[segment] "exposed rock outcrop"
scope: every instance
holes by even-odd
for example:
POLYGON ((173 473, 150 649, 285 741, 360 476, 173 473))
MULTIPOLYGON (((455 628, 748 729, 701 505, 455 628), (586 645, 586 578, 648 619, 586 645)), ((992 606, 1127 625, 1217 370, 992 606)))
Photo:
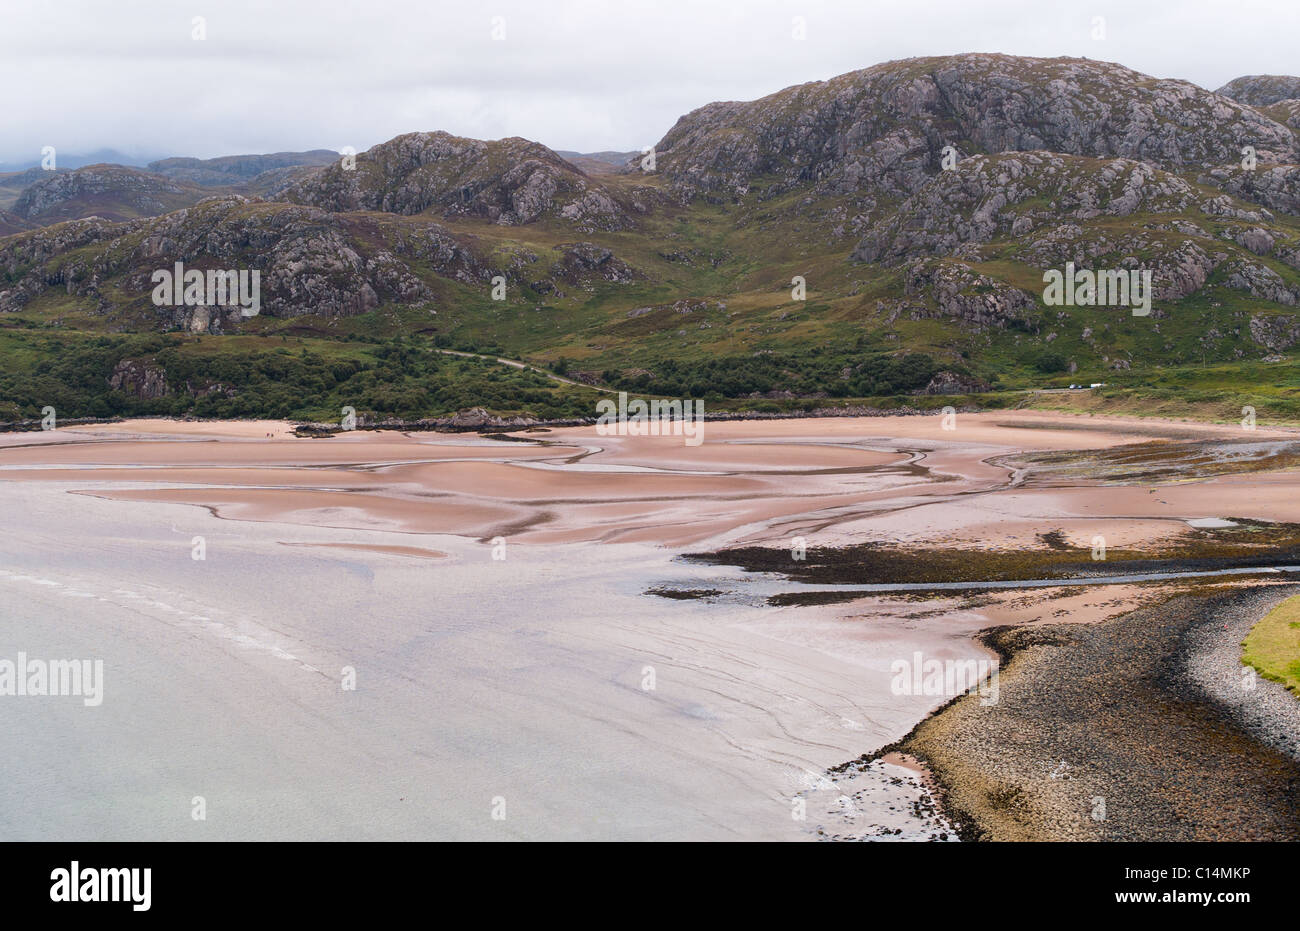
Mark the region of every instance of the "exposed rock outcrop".
POLYGON ((1270 105, 1286 99, 1300 98, 1300 76, 1272 75, 1251 75, 1236 78, 1218 89, 1216 93, 1230 98, 1241 103, 1257 107, 1270 105))
POLYGON ((1295 306, 1298 301, 1297 293, 1289 287, 1277 273, 1263 265, 1242 260, 1238 260, 1225 267, 1226 277, 1224 282, 1227 287, 1249 292, 1254 297, 1288 306, 1295 306))
POLYGON ((890 62, 825 81, 796 86, 750 103, 713 103, 684 116, 657 145, 658 166, 685 198, 701 191, 743 196, 760 176, 776 178, 767 191, 774 194, 808 182, 827 193, 850 193, 866 187, 903 196, 919 189, 940 167, 943 147, 952 146, 961 154, 1041 150, 1102 158, 1123 157, 1173 170, 1235 162, 1242 144, 1253 144, 1263 162, 1296 161, 1296 134, 1252 108, 1183 81, 1155 79, 1116 64, 1071 58, 1047 59, 975 54, 890 62))
MULTIPOLYGON (((213 199, 153 220, 114 224, 93 219, 30 232, 0 242, 0 267, 19 282, 0 294, 0 312, 17 309, 52 286, 82 297, 98 298, 102 281, 116 277, 126 294, 138 294, 141 306, 149 303, 154 286, 151 275, 180 261, 190 267, 260 271, 260 312, 284 317, 310 313, 333 316, 362 313, 387 300, 415 305, 432 299, 426 284, 391 250, 376 246, 364 228, 368 221, 301 206, 262 204, 235 195, 213 199)), ((425 261, 453 276, 480 273, 479 265, 441 229, 429 229, 424 236, 410 232, 394 247, 416 253, 425 261)), ((170 324, 201 332, 209 329, 218 317, 228 327, 237 320, 227 308, 159 307, 170 324)))
POLYGON ((1270 350, 1281 351, 1290 348, 1300 339, 1300 324, 1294 316, 1283 314, 1263 316, 1252 316, 1249 323, 1249 330, 1252 340, 1270 350))
POLYGON ((977 327, 1002 328, 1035 305, 1035 299, 1024 291, 978 273, 960 263, 923 260, 914 263, 907 269, 904 286, 907 297, 928 296, 934 301, 934 316, 955 318, 977 327))
POLYGON ((458 137, 442 132, 405 134, 357 155, 352 170, 341 163, 332 164, 291 185, 281 194, 284 199, 333 211, 373 210, 411 215, 434 209, 446 217, 464 216, 484 219, 500 225, 526 225, 547 216, 558 217, 581 229, 620 230, 634 226, 634 210, 547 147, 517 137, 489 142, 458 137))
POLYGON ((169 389, 164 369, 152 361, 135 359, 124 359, 117 364, 108 380, 110 387, 116 390, 120 390, 140 400, 153 400, 167 396, 169 389))
POLYGON ((988 383, 972 376, 946 371, 941 371, 934 376, 926 387, 914 393, 926 395, 952 395, 987 392, 992 389, 988 383))
POLYGON ((1179 213, 1209 200, 1187 181, 1149 165, 1127 159, 1099 160, 1042 152, 972 157, 959 162, 953 170, 939 172, 863 239, 852 254, 857 261, 894 264, 919 255, 951 254, 964 243, 989 241, 999 236, 1024 236, 1041 228, 1058 229, 1063 221, 1085 221, 1100 217, 1123 217, 1140 211, 1179 213))
POLYGON ((1275 210, 1300 216, 1300 164, 1268 166, 1260 165, 1254 170, 1245 170, 1236 165, 1216 168, 1210 171, 1204 178, 1206 182, 1221 188, 1236 197, 1258 203, 1275 210))
POLYGON ((561 259, 551 267, 551 275, 572 284, 584 284, 597 280, 619 283, 630 283, 639 276, 635 269, 617 256, 609 249, 585 242, 560 245, 561 259))

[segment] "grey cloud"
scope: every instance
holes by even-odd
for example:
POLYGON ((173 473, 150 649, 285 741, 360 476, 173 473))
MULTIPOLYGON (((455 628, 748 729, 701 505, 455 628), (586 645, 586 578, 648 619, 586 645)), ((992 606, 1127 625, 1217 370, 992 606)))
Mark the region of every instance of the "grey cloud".
POLYGON ((486 139, 518 134, 562 149, 636 149, 658 140, 684 112, 718 99, 748 99, 895 58, 976 50, 1048 56, 1077 55, 1116 61, 1157 76, 1187 78, 1211 89, 1240 74, 1295 71, 1292 47, 1300 17, 1293 0, 1152 2, 1139 5, 1101 0, 939 0, 909 4, 821 0, 601 2, 579 0, 431 3, 414 0, 284 0, 274 3, 233 0, 39 3, 9 0, 0 16, 0 162, 31 158, 46 144, 71 152, 110 147, 203 156, 346 145, 366 147, 406 131, 438 129, 486 139), (206 17, 208 40, 190 40, 191 17, 206 17), (1090 34, 1094 16, 1106 16, 1106 40, 1094 41, 1090 34), (492 16, 505 17, 506 41, 491 40, 492 16), (792 39, 792 18, 805 18, 808 39, 792 39))

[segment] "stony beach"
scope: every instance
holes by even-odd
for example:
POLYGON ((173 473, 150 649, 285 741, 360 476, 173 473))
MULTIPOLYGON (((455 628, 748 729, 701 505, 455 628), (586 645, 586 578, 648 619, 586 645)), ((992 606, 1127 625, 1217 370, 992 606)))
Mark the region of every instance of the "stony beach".
POLYGON ((983 639, 1003 655, 999 702, 988 707, 972 697, 961 698, 920 725, 900 746, 927 761, 940 784, 947 812, 967 840, 1300 840, 1300 762, 1295 743, 1300 704, 1279 686, 1262 680, 1244 688, 1239 645, 1245 631, 1279 601, 1300 591, 1294 584, 1236 589, 1206 589, 1092 625, 1055 625, 993 629, 983 639))

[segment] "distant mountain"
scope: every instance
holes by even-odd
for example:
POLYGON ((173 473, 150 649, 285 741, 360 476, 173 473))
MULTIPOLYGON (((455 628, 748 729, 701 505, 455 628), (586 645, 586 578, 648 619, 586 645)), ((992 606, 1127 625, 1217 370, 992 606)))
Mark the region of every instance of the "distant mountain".
POLYGON ((607 151, 588 153, 558 150, 556 153, 588 174, 610 174, 626 170, 632 160, 641 158, 641 153, 636 151, 628 152, 607 151))
POLYGON ((177 157, 163 159, 151 162, 147 166, 152 172, 174 179, 204 186, 229 186, 251 181, 263 173, 304 166, 323 166, 340 159, 340 154, 330 150, 313 150, 304 152, 284 152, 261 155, 238 155, 204 159, 177 157))
MULTIPOLYGON (((150 157, 140 158, 128 155, 118 150, 109 148, 102 148, 85 154, 65 153, 59 150, 56 154, 56 169, 69 170, 95 164, 114 164, 132 167, 145 167, 150 157)), ((39 155, 29 160, 11 163, 0 163, 0 173, 19 172, 34 168, 42 168, 43 158, 39 155)))
POLYGON ((0 208, 14 214, 6 228, 12 233, 15 219, 25 223, 19 230, 93 216, 116 220, 155 215, 190 205, 206 196, 223 191, 268 196, 276 194, 307 171, 338 160, 341 156, 329 150, 233 156, 210 159, 172 158, 151 162, 147 171, 116 164, 95 164, 73 169, 61 166, 57 171, 47 171, 39 167, 0 175, 0 208))
POLYGON ((1236 78, 1216 91, 1220 95, 1225 96, 1242 103, 1257 107, 1264 107, 1289 99, 1300 99, 1300 76, 1255 75, 1236 78))
MULTIPOLYGON (((9 172, 0 174, 0 209, 7 210, 11 208, 23 190, 40 181, 47 180, 55 174, 37 167, 21 171, 9 172)), ((66 172, 68 169, 58 169, 59 172, 66 172)))
POLYGON ((49 173, 21 191, 12 206, 12 213, 39 226, 93 215, 114 221, 144 216, 154 216, 194 204, 207 193, 196 186, 174 182, 160 176, 117 165, 84 166, 68 172, 49 173))

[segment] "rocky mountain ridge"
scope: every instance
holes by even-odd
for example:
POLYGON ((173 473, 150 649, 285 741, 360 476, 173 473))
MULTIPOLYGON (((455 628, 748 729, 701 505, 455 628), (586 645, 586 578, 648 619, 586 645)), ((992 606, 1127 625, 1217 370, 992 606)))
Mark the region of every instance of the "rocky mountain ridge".
POLYGON ((148 171, 176 180, 208 187, 220 187, 249 182, 256 184, 259 177, 269 178, 286 169, 323 166, 339 159, 340 154, 331 150, 313 150, 304 152, 284 152, 261 155, 239 155, 202 159, 183 157, 175 157, 149 162, 148 171))
POLYGON ((656 146, 659 168, 682 197, 708 191, 742 197, 759 179, 771 179, 764 190, 773 195, 806 183, 822 193, 903 197, 916 191, 941 167, 944 148, 951 145, 959 156, 1042 150, 1071 155, 1144 161, 1166 170, 1205 169, 1239 160, 1242 146, 1252 145, 1264 163, 1294 163, 1300 154, 1296 133, 1253 108, 1183 81, 1155 79, 1119 65, 1085 59, 1042 59, 980 54, 889 62, 826 81, 796 86, 750 103, 714 103, 683 116, 656 146))
MULTIPOLYGON (((683 116, 656 146, 656 171, 643 173, 630 153, 609 153, 598 172, 524 138, 478 141, 440 132, 410 132, 347 159, 328 152, 154 162, 171 177, 104 165, 37 179, 1 220, 0 313, 57 326, 74 317, 89 326, 226 334, 239 330, 332 333, 348 319, 467 341, 520 339, 521 353, 582 358, 585 372, 616 371, 602 360, 648 353, 770 352, 786 345, 828 346, 843 331, 874 334, 901 354, 922 346, 957 371, 993 352, 998 364, 1045 354, 1116 368, 1143 354, 1246 356, 1285 351, 1300 335, 1293 309, 1300 301, 1300 146, 1284 79, 1242 79, 1227 86, 1243 100, 1103 62, 977 54, 890 62, 746 103, 715 102, 683 116), (1152 270, 1156 302, 1147 331, 1042 304, 1042 272, 1070 263, 1079 267, 1152 270), (153 307, 149 275, 178 261, 199 269, 249 268, 261 273, 262 313, 248 321, 232 306, 153 307), (242 179, 243 192, 207 187, 220 177, 242 179), (808 301, 789 297, 796 275, 809 287, 808 301)), ((947 368, 939 386, 984 383, 947 368)))
POLYGON ((14 202, 12 212, 18 217, 44 225, 68 219, 80 219, 91 213, 110 219, 123 220, 139 216, 156 216, 194 203, 205 194, 195 186, 173 181, 158 175, 117 165, 102 164, 83 167, 66 172, 50 172, 24 189, 14 202))

